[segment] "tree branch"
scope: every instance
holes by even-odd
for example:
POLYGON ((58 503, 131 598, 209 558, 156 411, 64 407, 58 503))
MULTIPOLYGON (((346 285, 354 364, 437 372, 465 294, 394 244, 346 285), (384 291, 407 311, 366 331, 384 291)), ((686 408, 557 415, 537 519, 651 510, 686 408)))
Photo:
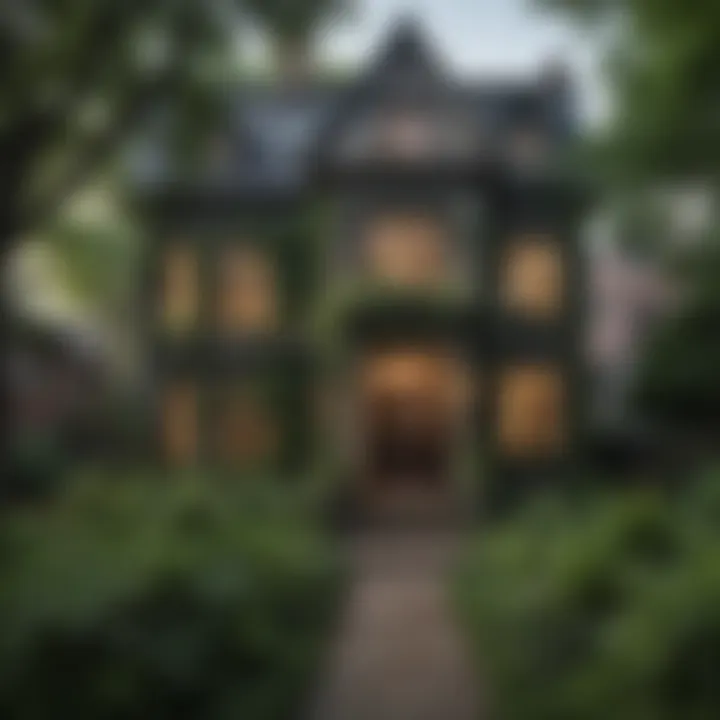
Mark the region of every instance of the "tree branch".
POLYGON ((179 73, 173 71, 139 88, 121 111, 116 114, 112 122, 103 132, 88 140, 76 156, 71 167, 53 189, 48 192, 21 215, 19 231, 23 231, 44 224, 71 195, 82 185, 98 166, 146 116, 147 112, 163 98, 170 96, 179 83, 179 73))

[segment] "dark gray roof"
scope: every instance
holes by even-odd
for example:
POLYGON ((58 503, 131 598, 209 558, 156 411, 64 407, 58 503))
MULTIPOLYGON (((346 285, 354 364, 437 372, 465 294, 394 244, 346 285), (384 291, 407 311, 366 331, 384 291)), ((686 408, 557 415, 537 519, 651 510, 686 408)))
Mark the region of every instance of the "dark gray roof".
MULTIPOLYGON (((308 182, 314 150, 346 121, 351 122, 359 105, 381 102, 384 97, 429 97, 459 109, 491 136, 509 131, 519 123, 541 121, 559 137, 567 137, 572 126, 571 108, 566 85, 549 87, 533 77, 527 82, 492 80, 458 83, 448 77, 416 25, 400 24, 363 74, 356 79, 344 81, 315 79, 301 85, 256 83, 239 86, 229 97, 223 124, 210 139, 205 166, 195 175, 194 182, 205 189, 220 187, 236 191, 285 191, 304 188, 308 182)), ((161 141, 148 139, 138 152, 135 165, 137 180, 146 187, 166 183, 172 175, 161 141)))

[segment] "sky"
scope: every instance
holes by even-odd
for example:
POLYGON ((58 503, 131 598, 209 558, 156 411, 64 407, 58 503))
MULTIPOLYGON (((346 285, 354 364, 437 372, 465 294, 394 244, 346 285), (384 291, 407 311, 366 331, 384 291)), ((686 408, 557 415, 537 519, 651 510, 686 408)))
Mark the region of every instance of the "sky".
POLYGON ((599 67, 599 54, 589 38, 560 18, 539 12, 531 0, 356 0, 358 6, 352 17, 336 25, 320 46, 320 55, 332 63, 354 65, 362 62, 383 40, 396 20, 411 15, 419 19, 427 34, 451 69, 461 75, 533 73, 546 61, 561 58, 570 66, 578 89, 581 116, 588 123, 597 124, 606 116, 609 103, 599 67))

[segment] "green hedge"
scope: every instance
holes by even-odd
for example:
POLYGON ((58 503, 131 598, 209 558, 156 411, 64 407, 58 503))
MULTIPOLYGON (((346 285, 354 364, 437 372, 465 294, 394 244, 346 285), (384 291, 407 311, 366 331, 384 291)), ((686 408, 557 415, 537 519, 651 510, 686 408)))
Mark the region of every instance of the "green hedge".
POLYGON ((141 718, 268 719, 285 717, 298 703, 313 676, 334 611, 340 576, 337 561, 306 511, 293 505, 290 498, 265 491, 234 491, 207 483, 205 478, 175 478, 168 482, 82 483, 72 487, 59 503, 7 519, 0 535, 0 717, 12 720, 141 718))
POLYGON ((666 498, 648 491, 619 496, 604 496, 574 507, 548 499, 503 526, 479 536, 460 566, 455 595, 500 719, 513 720, 703 720, 720 717, 720 473, 714 471, 676 498, 666 498))

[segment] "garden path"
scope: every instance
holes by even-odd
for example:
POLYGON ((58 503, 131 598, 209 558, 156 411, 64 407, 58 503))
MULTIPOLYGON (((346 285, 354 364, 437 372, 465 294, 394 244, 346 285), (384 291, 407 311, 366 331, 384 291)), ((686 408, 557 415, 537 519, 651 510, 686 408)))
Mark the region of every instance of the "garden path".
POLYGON ((330 655, 319 694, 310 712, 310 720, 477 720, 480 716, 480 700, 476 677, 461 634, 453 621, 448 594, 448 576, 458 539, 457 534, 438 530, 406 530, 393 532, 367 531, 352 540, 350 551, 354 575, 338 636, 330 655))

